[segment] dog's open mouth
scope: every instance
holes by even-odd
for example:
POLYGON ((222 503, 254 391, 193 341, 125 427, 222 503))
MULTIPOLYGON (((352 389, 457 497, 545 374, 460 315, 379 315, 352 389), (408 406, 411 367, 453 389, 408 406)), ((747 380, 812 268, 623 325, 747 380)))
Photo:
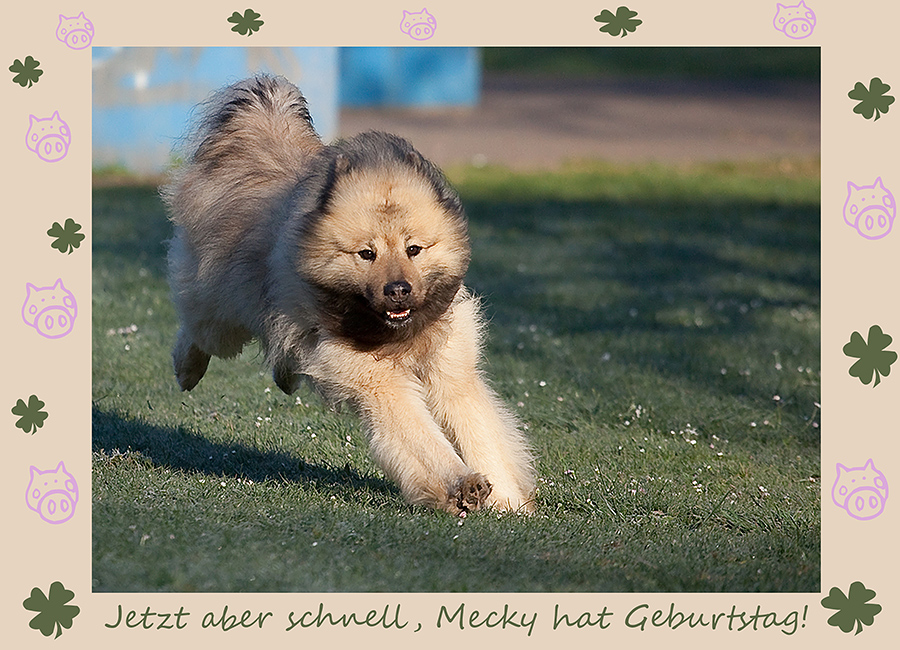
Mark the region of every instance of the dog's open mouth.
POLYGON ((410 318, 411 314, 411 310, 409 309, 398 311, 387 311, 386 314, 388 321, 393 324, 400 324, 406 322, 410 318))

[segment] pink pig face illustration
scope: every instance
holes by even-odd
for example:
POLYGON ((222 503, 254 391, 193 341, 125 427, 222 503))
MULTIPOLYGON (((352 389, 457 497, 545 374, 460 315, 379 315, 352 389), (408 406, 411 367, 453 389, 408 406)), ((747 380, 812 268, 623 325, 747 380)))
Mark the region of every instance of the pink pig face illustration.
POLYGON ((26 144, 29 150, 34 151, 45 162, 56 162, 62 159, 67 155, 71 138, 69 127, 60 117, 58 111, 49 118, 40 119, 33 115, 29 115, 29 129, 26 135, 26 144))
POLYGON ((24 322, 33 327, 44 337, 53 339, 65 336, 72 330, 77 313, 77 305, 73 294, 65 288, 60 278, 53 286, 40 288, 28 282, 26 286, 26 300, 23 306, 22 313, 24 322))
POLYGON ((94 33, 94 27, 90 20, 88 20, 82 11, 78 16, 72 17, 66 17, 60 14, 59 17, 59 23, 56 32, 57 39, 63 42, 72 49, 80 50, 90 46, 94 33))
POLYGON ((400 27, 401 31, 416 40, 427 40, 433 36, 436 28, 436 20, 424 7, 421 12, 415 13, 404 11, 400 27))
POLYGON ((808 37, 813 31, 816 23, 816 17, 814 12, 806 6, 802 0, 799 4, 791 6, 787 6, 780 3, 777 4, 777 12, 773 22, 776 29, 783 32, 789 37, 795 39, 800 39, 808 37))
POLYGON ((860 520, 867 520, 875 518, 883 512, 888 494, 888 486, 885 476, 874 465, 871 459, 862 467, 848 468, 841 464, 837 464, 837 477, 832 490, 832 495, 834 503, 848 512, 851 517, 860 520))
POLYGON ((26 502, 29 508, 39 513, 42 519, 49 523, 58 524, 69 520, 73 516, 75 507, 78 500, 78 488, 73 476, 66 471, 64 463, 60 462, 58 466, 52 470, 42 471, 31 465, 30 472, 30 481, 26 491, 26 502))
POLYGON ((891 231, 896 214, 896 203, 893 194, 884 186, 880 177, 871 185, 858 186, 848 181, 848 194, 843 211, 843 216, 847 224, 853 227, 864 237, 871 240, 883 238, 891 231))

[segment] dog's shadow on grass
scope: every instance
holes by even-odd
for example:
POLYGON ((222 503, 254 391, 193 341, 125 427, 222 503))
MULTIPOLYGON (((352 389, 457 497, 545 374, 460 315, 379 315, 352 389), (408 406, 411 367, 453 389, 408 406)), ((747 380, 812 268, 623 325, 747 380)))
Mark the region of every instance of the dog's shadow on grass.
POLYGON ((254 482, 273 481, 307 483, 327 492, 341 493, 362 490, 387 497, 393 495, 399 497, 397 489, 386 480, 363 476, 348 464, 340 468, 308 462, 289 453, 278 451, 266 451, 238 442, 224 444, 211 441, 182 427, 174 428, 153 424, 140 419, 127 418, 115 412, 102 410, 94 406, 92 413, 92 447, 94 452, 109 456, 136 452, 154 466, 189 472, 199 472, 212 476, 248 479, 254 482))

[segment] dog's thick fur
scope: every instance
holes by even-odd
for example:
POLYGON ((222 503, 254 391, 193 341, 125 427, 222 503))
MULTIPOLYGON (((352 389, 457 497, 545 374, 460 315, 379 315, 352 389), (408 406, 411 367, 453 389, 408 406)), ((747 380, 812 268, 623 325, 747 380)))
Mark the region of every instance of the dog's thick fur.
POLYGON ((162 192, 176 230, 169 251, 170 283, 181 324, 173 354, 176 375, 182 390, 191 390, 205 374, 210 356, 233 357, 253 338, 259 338, 278 386, 288 394, 296 388, 301 374, 308 375, 335 397, 354 403, 364 421, 373 455, 386 474, 398 483, 405 499, 458 514, 482 507, 528 512, 533 509, 533 460, 517 424, 482 378, 479 368, 482 323, 477 302, 461 284, 470 259, 466 225, 460 201, 438 169, 400 137, 372 131, 325 147, 313 129, 305 100, 297 88, 282 78, 259 76, 225 88, 209 101, 186 147, 185 162, 162 192))

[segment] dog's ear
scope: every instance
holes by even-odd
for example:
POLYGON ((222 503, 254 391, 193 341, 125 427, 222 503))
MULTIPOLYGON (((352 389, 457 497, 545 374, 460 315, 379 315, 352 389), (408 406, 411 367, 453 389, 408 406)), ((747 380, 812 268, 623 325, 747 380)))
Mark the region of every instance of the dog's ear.
POLYGON ((349 157, 343 153, 337 153, 329 164, 326 160, 325 164, 320 167, 320 171, 317 177, 318 182, 311 185, 311 194, 317 196, 316 206, 319 210, 326 211, 333 197, 335 186, 339 178, 349 172, 352 168, 352 163, 349 157))
POLYGON ((423 170, 426 165, 424 157, 415 149, 411 149, 406 155, 407 163, 411 165, 415 169, 419 170, 423 170))
POLYGON ((335 159, 334 170, 335 175, 342 175, 347 173, 352 169, 352 164, 348 156, 340 152, 335 159))
POLYGON ((405 154, 405 161, 415 170, 430 181, 439 203, 452 213, 462 215, 462 207, 458 195, 452 188, 443 174, 438 167, 429 161, 419 152, 419 151, 411 149, 405 154))

